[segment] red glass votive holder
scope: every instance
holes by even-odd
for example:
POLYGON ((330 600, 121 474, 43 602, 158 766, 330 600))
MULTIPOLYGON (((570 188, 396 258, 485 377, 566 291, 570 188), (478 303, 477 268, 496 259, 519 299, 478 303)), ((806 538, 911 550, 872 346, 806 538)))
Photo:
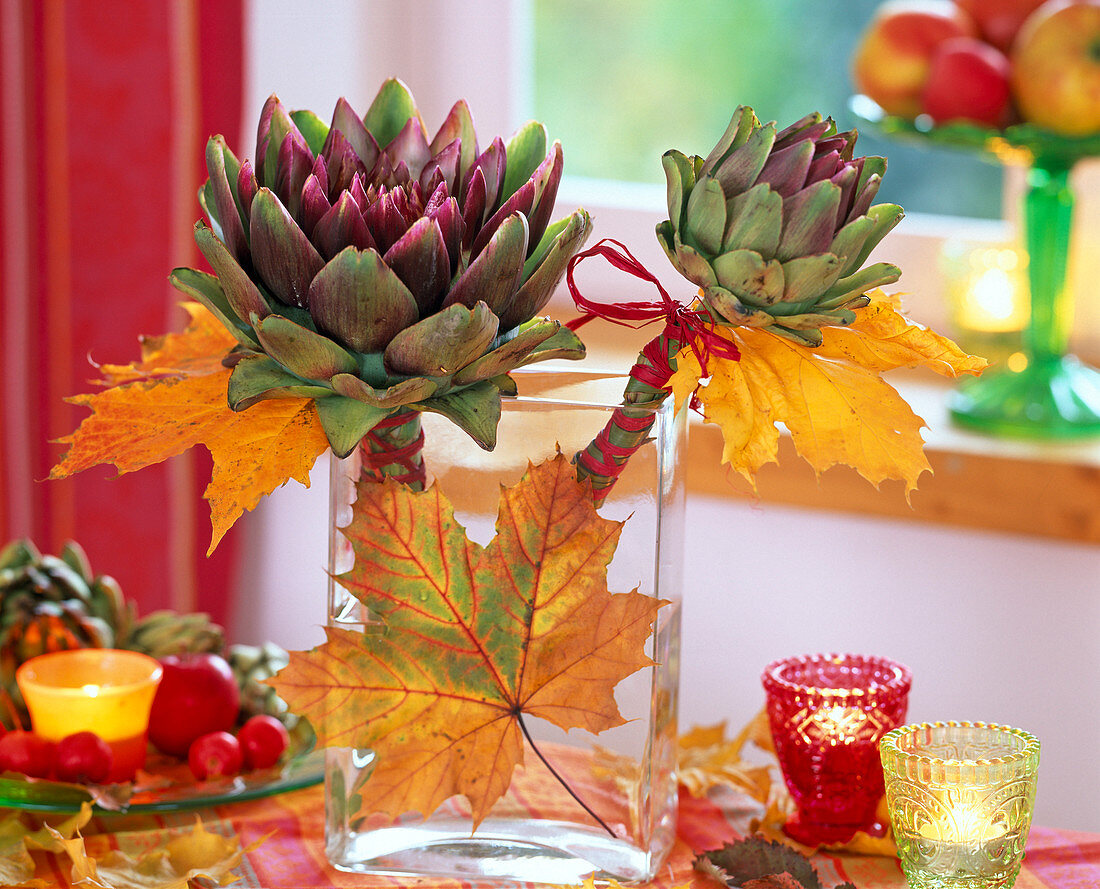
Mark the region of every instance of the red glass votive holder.
POLYGON ((810 846, 845 843, 861 830, 880 836, 885 828, 876 822, 876 809, 885 792, 877 744, 884 734, 904 723, 912 674, 905 666, 884 658, 853 655, 816 655, 785 658, 767 666, 762 677, 767 699, 767 709, 778 761, 798 813, 783 827, 789 837, 810 846))

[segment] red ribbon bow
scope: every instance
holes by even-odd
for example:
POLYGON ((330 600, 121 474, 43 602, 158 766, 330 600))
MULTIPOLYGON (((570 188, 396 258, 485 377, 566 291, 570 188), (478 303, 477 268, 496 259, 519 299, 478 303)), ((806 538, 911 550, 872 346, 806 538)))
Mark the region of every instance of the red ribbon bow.
MULTIPOLYGON (((617 324, 636 329, 659 320, 665 319, 664 337, 689 346, 699 361, 702 374, 707 376, 707 361, 712 353, 735 360, 740 359, 740 353, 735 344, 720 335, 709 317, 672 299, 655 276, 646 269, 621 242, 606 237, 591 248, 572 257, 567 266, 567 285, 575 303, 585 314, 567 324, 570 329, 576 330, 597 316, 617 324), (635 277, 653 284, 661 295, 661 301, 601 304, 590 301, 579 292, 574 280, 574 268, 584 259, 596 255, 602 256, 613 266, 635 277)), ((648 345, 645 352, 652 361, 651 349, 648 345)))

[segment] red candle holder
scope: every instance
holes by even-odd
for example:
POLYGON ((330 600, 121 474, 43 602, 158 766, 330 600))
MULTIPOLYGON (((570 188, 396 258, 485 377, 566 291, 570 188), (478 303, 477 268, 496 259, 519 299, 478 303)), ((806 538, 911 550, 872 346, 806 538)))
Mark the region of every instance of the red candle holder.
POLYGON ((778 660, 767 666, 761 678, 766 692, 768 715, 780 767, 798 812, 783 828, 789 837, 810 846, 845 843, 861 830, 880 836, 885 828, 876 821, 876 809, 885 791, 877 742, 887 732, 904 723, 911 677, 907 667, 883 658, 854 655, 811 655, 778 660))

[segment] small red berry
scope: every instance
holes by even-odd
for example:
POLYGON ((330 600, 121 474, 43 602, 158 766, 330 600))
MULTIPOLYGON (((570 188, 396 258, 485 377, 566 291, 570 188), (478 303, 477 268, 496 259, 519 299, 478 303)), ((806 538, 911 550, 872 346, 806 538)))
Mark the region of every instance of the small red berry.
POLYGON ((65 737, 57 744, 56 775, 59 780, 80 783, 102 783, 107 777, 113 764, 113 752, 104 740, 91 731, 83 731, 65 737))
POLYGON ((289 734, 285 726, 275 717, 268 715, 256 715, 247 720, 238 732, 238 740, 242 749, 245 764, 250 769, 267 768, 276 764, 289 745, 289 734))
POLYGON ((239 772, 243 762, 240 744, 234 736, 223 730, 205 734, 196 739, 190 746, 188 754, 188 764, 196 779, 201 780, 222 776, 232 776, 239 772))
POLYGON ((48 778, 52 775, 55 763, 56 745, 28 731, 18 730, 9 732, 0 737, 0 772, 4 770, 18 772, 31 777, 48 778))

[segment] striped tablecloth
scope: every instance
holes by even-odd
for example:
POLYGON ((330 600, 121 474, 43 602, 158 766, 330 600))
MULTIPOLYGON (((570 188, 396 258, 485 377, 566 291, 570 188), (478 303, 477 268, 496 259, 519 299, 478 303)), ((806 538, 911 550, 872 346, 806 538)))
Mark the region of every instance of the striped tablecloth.
MULTIPOLYGON (((242 848, 270 834, 243 862, 236 887, 261 887, 265 889, 324 889, 331 887, 397 886, 413 884, 422 889, 455 889, 477 885, 445 880, 405 880, 342 873, 328 865, 323 848, 324 820, 322 787, 313 787, 268 798, 199 810, 207 830, 239 838, 242 848)), ((1032 829, 1025 864, 1016 885, 1017 889, 1097 889, 1100 885, 1100 836, 1036 826, 1032 829)), ((161 843, 173 832, 189 831, 194 827, 195 812, 166 815, 119 815, 95 817, 83 832, 89 853, 98 857, 118 848, 132 855, 161 843)), ((826 888, 848 879, 861 889, 904 889, 905 883, 896 859, 861 855, 819 853, 813 859, 826 888)), ((654 885, 655 889, 689 886, 693 889, 714 889, 715 884, 692 871, 692 850, 680 840, 654 885)), ((36 852, 37 875, 48 887, 71 887, 68 866, 52 855, 36 852)), ((723 817, 738 831, 744 831, 755 810, 749 800, 729 794, 724 797, 723 817)), ((539 778, 525 789, 525 797, 534 806, 550 804, 559 792, 539 778)))

